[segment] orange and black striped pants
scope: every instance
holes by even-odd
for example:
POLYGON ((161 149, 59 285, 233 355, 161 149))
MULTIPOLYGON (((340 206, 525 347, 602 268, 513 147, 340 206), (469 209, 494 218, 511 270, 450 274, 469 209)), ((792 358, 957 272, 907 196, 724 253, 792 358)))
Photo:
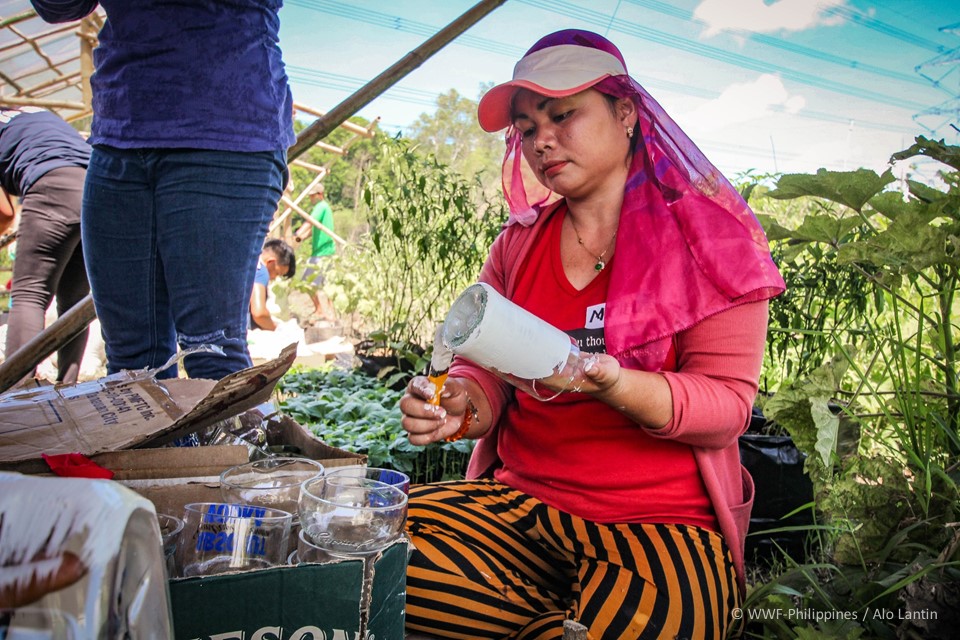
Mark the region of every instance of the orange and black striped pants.
POLYGON ((440 638, 544 640, 561 639, 563 620, 573 619, 588 627, 590 639, 723 639, 730 626, 732 609, 740 605, 734 570, 727 547, 719 533, 687 525, 643 524, 597 524, 562 512, 497 481, 460 481, 410 487, 408 534, 415 547, 408 570, 406 628, 440 638))

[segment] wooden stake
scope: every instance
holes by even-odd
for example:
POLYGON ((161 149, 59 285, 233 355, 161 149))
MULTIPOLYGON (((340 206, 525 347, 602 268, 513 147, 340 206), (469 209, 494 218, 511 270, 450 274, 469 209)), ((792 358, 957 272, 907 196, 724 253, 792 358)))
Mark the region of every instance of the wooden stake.
POLYGON ((85 18, 81 21, 80 28, 80 62, 81 84, 82 101, 84 105, 84 111, 92 109, 92 92, 90 83, 90 79, 94 72, 93 51, 96 45, 96 35, 98 31, 93 21, 89 18, 85 18))
POLYGON ((588 628, 585 626, 573 620, 565 620, 563 624, 563 629, 562 640, 587 640, 588 636, 588 628))
POLYGON ((10 96, 0 96, 0 103, 4 103, 13 105, 34 106, 49 108, 53 109, 60 108, 83 110, 87 107, 82 103, 62 100, 49 100, 10 96))
POLYGON ((292 201, 285 195, 283 195, 280 200, 297 212, 308 222, 318 229, 329 235, 332 239, 345 246, 349 246, 349 242, 336 234, 318 221, 312 218, 312 216, 292 201))
MULTIPOLYGON (((362 126, 346 120, 340 126, 349 131, 356 134, 367 138, 371 138, 374 136, 373 132, 362 126)), ((297 102, 294 102, 294 108, 298 111, 319 117, 326 116, 325 112, 312 108, 297 102)))
POLYGON ((0 364, 0 393, 5 392, 25 377, 32 374, 37 365, 61 346, 65 344, 81 333, 96 317, 96 313, 91 293, 72 307, 43 331, 12 354, 8 354, 4 362, 0 364))

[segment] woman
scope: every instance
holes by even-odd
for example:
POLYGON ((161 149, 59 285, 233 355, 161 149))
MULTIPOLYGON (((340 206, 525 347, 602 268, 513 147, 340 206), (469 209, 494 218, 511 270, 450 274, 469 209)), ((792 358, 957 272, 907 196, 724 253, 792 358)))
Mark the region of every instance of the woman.
MULTIPOLYGON (((85 297, 89 291, 80 242, 81 202, 86 169, 91 148, 76 130, 54 113, 41 108, 4 106, 0 111, 0 220, 13 222, 14 213, 9 195, 20 197, 21 209, 11 294, 11 310, 7 329, 5 355, 11 356, 44 330, 46 310, 55 297, 58 315, 62 315, 85 297)), ((77 383, 88 335, 87 328, 57 350, 57 382, 77 383)))
POLYGON ((407 628, 446 638, 560 638, 567 617, 586 625, 592 638, 723 638, 743 594, 743 545, 752 499, 752 482, 739 463, 737 438, 746 428, 757 389, 767 322, 767 300, 783 291, 784 284, 770 258, 763 232, 744 201, 628 72, 615 45, 590 31, 566 30, 541 38, 516 65, 513 80, 490 90, 479 103, 479 122, 488 132, 508 128, 503 182, 512 217, 495 243, 480 277, 508 298, 576 338, 582 349, 598 353, 579 391, 541 403, 466 360, 454 362, 438 408, 427 402, 433 387, 424 377, 413 379, 400 403, 404 426, 413 445, 460 437, 479 438, 466 480, 411 489, 408 533, 416 548, 408 574, 407 628))
MULTIPOLYGON (((246 338, 248 307, 258 255, 287 178, 286 149, 294 142, 292 100, 278 43, 281 0, 148 0, 30 0, 40 16, 51 23, 81 19, 101 5, 108 16, 101 29, 91 84, 94 114, 89 142, 94 146, 86 177, 81 222, 83 249, 95 306, 104 335, 108 371, 160 367, 180 348, 216 345, 223 353, 204 352, 185 357, 184 368, 191 378, 218 379, 251 365, 246 338)), ((176 377, 178 368, 171 366, 157 377, 176 377)))

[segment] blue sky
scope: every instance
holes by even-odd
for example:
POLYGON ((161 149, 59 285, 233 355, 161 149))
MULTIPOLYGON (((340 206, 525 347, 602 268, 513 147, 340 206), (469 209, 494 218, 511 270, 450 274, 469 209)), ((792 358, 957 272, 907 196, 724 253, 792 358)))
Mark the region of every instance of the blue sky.
MULTIPOLYGON (((563 28, 585 28, 605 35, 621 48, 631 74, 663 105, 722 171, 730 175, 750 169, 759 172, 807 172, 822 167, 834 170, 883 169, 890 154, 910 145, 918 133, 960 144, 956 125, 960 91, 960 1, 939 0, 509 0, 359 113, 368 118, 380 117, 382 128, 392 133, 405 128, 422 113, 434 111, 435 96, 452 88, 476 100, 482 83, 507 81, 519 56, 542 35, 563 28)), ((326 112, 475 4, 472 0, 287 0, 281 12, 281 44, 296 100, 326 112)), ((915 169, 933 174, 932 167, 915 169)))

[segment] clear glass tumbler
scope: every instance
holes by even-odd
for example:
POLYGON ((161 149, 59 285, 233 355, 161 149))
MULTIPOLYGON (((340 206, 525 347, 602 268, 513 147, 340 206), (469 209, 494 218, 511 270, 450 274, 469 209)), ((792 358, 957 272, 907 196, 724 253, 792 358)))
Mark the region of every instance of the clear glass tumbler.
POLYGON ((192 503, 185 505, 184 526, 177 556, 181 576, 188 577, 258 569, 284 564, 287 557, 287 548, 293 517, 289 512, 252 505, 216 503, 192 503))

